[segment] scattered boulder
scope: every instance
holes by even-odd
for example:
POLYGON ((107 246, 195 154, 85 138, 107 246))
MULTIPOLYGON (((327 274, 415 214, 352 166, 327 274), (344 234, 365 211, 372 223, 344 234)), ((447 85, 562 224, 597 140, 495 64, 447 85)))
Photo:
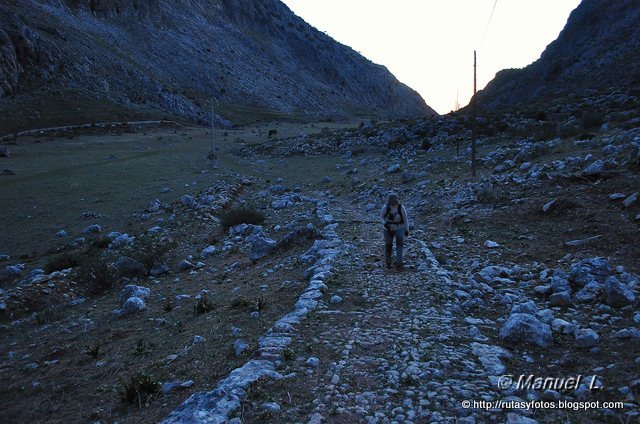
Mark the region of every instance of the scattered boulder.
POLYGON ((543 212, 546 213, 550 212, 555 205, 556 205, 557 199, 554 199, 544 204, 542 208, 543 212))
POLYGON ((509 412, 508 414, 507 412, 507 418, 505 424, 538 424, 538 421, 534 419, 527 417, 526 416, 517 414, 513 412, 509 412))
POLYGON ((339 296, 337 295, 333 295, 330 299, 329 303, 332 304, 337 304, 341 303, 343 299, 339 296))
POLYGON ((211 245, 207 247, 201 252, 201 258, 206 259, 216 255, 217 251, 216 247, 212 245, 211 245))
POLYGON ((272 194, 279 195, 280 195, 285 193, 290 190, 285 186, 283 185, 273 185, 269 190, 272 194))
POLYGON ((553 340, 551 329, 548 325, 543 323, 532 315, 523 313, 512 313, 502 327, 499 334, 501 338, 507 341, 529 344, 534 344, 541 347, 548 347, 552 344, 553 340))
POLYGON ((554 318, 552 322, 551 327, 556 331, 560 332, 564 334, 574 334, 578 327, 577 325, 568 322, 562 319, 558 318, 554 318))
POLYGON ((600 298, 603 289, 603 285, 594 280, 588 283, 579 291, 574 295, 575 300, 581 303, 585 303, 592 302, 600 298))
POLYGON ((631 206, 637 201, 639 194, 640 193, 636 192, 627 197, 623 202, 623 206, 626 208, 630 207, 631 206))
POLYGON ((416 180, 417 177, 416 176, 413 172, 406 170, 404 172, 403 171, 401 176, 402 180, 402 183, 405 184, 416 180))
POLYGON ((484 244, 486 248, 497 248, 501 246, 496 242, 490 240, 486 240, 484 244))
POLYGON ((161 208, 162 204, 160 200, 159 199, 155 199, 151 201, 148 206, 147 209, 148 212, 151 213, 157 212, 161 208))
POLYGON ((616 164, 615 160, 610 159, 606 161, 600 159, 595 161, 582 171, 583 175, 588 176, 597 176, 608 170, 612 169, 616 164))
POLYGON ((84 245, 86 240, 84 237, 80 237, 75 239, 69 243, 72 247, 78 248, 84 245))
POLYGON ((114 238, 110 244, 109 245, 109 249, 119 249, 128 246, 132 245, 134 241, 134 237, 132 237, 127 234, 121 234, 114 238))
POLYGON ((239 339, 234 342, 234 351, 236 356, 241 356, 248 348, 249 347, 247 343, 242 340, 239 339))
POLYGON ((589 328, 583 328, 576 331, 574 335, 575 336, 576 344, 581 347, 589 348, 593 347, 597 344, 600 337, 595 331, 589 328))
POLYGON ((276 241, 258 234, 251 234, 246 240, 249 244, 249 258, 253 263, 263 258, 268 255, 278 246, 276 241))
POLYGON ((571 288, 570 284, 568 280, 562 277, 558 276, 553 276, 549 281, 550 284, 554 293, 571 292, 571 288))
POLYGON ((538 308, 534 301, 530 301, 516 305, 513 306, 511 310, 511 314, 518 313, 534 315, 538 312, 538 308))
POLYGON ((155 262, 152 268, 149 272, 150 275, 155 277, 166 273, 169 272, 169 268, 167 264, 163 262, 155 262))
POLYGON ((385 170, 385 173, 389 174, 393 174, 400 173, 401 171, 401 165, 399 164, 394 164, 390 166, 385 170))
POLYGON ((316 368, 319 366, 320 362, 320 360, 316 357, 310 357, 306 360, 305 364, 312 368, 316 368))
POLYGON ((267 412, 272 413, 279 413, 281 409, 280 405, 274 402, 266 402, 262 404, 262 409, 267 412))
POLYGON ((550 301, 551 305, 556 306, 566 306, 571 304, 571 297, 570 293, 566 291, 561 291, 563 292, 559 292, 553 293, 550 297, 550 301))
POLYGON ((126 301, 121 308, 113 311, 114 315, 121 317, 132 314, 142 311, 146 310, 146 305, 143 299, 136 297, 130 297, 126 301))
POLYGON ((181 203, 186 206, 195 206, 196 204, 195 198, 193 196, 189 195, 183 195, 181 198, 181 203))
POLYGON ((127 300, 132 297, 136 297, 144 300, 145 299, 149 298, 150 294, 150 289, 142 286, 134 285, 127 285, 123 288, 120 300, 122 308, 127 300))
POLYGON ((0 269, 0 280, 6 279, 10 279, 14 278, 19 277, 24 269, 24 266, 19 264, 20 265, 10 265, 3 267, 5 268, 0 269))
POLYGON ((229 229, 229 236, 234 237, 239 236, 244 237, 255 234, 255 235, 259 235, 263 234, 263 227, 258 225, 248 224, 242 223, 244 224, 239 224, 234 226, 229 229))
POLYGON ((636 301, 635 295, 630 288, 619 281, 615 276, 611 276, 606 279, 604 285, 605 299, 605 303, 610 306, 617 307, 623 307, 630 304, 632 304, 636 301))
POLYGON ((603 283, 606 278, 612 274, 612 268, 608 261, 603 258, 595 257, 593 258, 589 258, 581 261, 572 267, 569 278, 569 281, 577 287, 582 287, 592 281, 596 281, 599 283, 603 283))
POLYGON ((177 267, 178 271, 181 272, 189 270, 193 268, 194 268, 194 264, 187 260, 184 260, 180 261, 177 267))
POLYGON ((101 226, 97 224, 93 224, 86 227, 82 232, 84 234, 97 234, 102 232, 102 230, 101 226))
POLYGON ((178 388, 185 389, 190 387, 194 384, 193 380, 189 380, 182 382, 178 381, 168 382, 162 383, 161 391, 164 395, 178 388))

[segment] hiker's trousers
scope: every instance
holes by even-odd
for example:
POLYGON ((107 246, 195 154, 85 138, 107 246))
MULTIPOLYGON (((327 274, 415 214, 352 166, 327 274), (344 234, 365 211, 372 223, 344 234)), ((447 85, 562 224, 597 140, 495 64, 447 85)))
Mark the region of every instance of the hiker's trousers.
POLYGON ((391 265, 393 249, 393 243, 394 237, 396 242, 396 265, 403 265, 403 247, 405 234, 405 230, 404 225, 394 230, 384 230, 385 244, 385 261, 387 266, 391 265))

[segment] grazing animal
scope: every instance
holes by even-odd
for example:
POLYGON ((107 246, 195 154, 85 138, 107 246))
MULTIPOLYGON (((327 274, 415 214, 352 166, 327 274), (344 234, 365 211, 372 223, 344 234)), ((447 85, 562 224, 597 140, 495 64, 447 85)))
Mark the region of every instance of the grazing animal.
POLYGON ((270 129, 268 132, 268 139, 276 138, 278 133, 276 129, 270 129))

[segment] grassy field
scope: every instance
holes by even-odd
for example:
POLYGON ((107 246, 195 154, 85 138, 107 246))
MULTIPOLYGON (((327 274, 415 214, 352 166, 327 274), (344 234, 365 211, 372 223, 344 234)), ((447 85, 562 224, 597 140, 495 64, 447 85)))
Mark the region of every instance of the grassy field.
POLYGON ((348 124, 287 124, 274 125, 263 124, 241 129, 215 131, 219 149, 219 166, 215 170, 207 158, 210 148, 210 132, 204 127, 176 127, 141 128, 129 133, 118 132, 75 136, 71 139, 40 137, 19 138, 16 145, 10 146, 11 158, 1 158, 0 168, 13 170, 16 175, 0 177, 0 196, 3 200, 0 216, 3 226, 0 242, 0 253, 27 259, 41 255, 62 242, 54 235, 64 228, 70 237, 79 236, 85 227, 94 223, 102 224, 104 231, 132 231, 132 213, 142 212, 151 200, 174 201, 184 194, 197 192, 208 187, 220 170, 230 170, 274 180, 287 174, 289 183, 318 180, 326 172, 335 168, 335 161, 330 158, 296 158, 285 163, 243 166, 228 158, 227 150, 238 145, 238 139, 248 144, 266 140, 268 129, 277 128, 280 137, 296 135, 301 132, 314 133, 325 127, 342 127, 348 124), (82 219, 83 212, 95 212, 100 218, 82 219), (169 192, 161 193, 162 188, 170 188, 169 192), (317 170, 309 174, 308 169, 317 170))

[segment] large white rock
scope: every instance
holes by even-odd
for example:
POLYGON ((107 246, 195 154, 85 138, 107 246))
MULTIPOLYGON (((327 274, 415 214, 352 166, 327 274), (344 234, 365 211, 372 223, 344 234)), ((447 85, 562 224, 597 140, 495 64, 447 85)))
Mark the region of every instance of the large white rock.
POLYGON ((113 310, 114 315, 119 316, 124 316, 132 314, 138 312, 146 310, 146 306, 145 302, 141 298, 135 297, 131 297, 125 301, 121 309, 113 310))
POLYGON ((523 313, 512 313, 502 327, 499 334, 502 339, 512 342, 537 345, 541 347, 547 347, 552 344, 553 340, 551 329, 548 325, 543 323, 532 315, 523 313))
POLYGON ((163 420, 162 424, 190 424, 201 423, 218 424, 227 423, 232 412, 239 408, 242 400, 246 395, 245 389, 250 385, 263 378, 282 379, 282 375, 275 371, 275 366, 273 362, 266 360, 251 360, 244 365, 232 371, 227 378, 220 381, 216 389, 208 392, 201 392, 195 393, 163 420))
POLYGON ((634 303, 636 298, 634 292, 627 286, 622 283, 615 276, 611 276, 606 279, 604 285, 605 299, 605 303, 614 307, 622 307, 634 303))

